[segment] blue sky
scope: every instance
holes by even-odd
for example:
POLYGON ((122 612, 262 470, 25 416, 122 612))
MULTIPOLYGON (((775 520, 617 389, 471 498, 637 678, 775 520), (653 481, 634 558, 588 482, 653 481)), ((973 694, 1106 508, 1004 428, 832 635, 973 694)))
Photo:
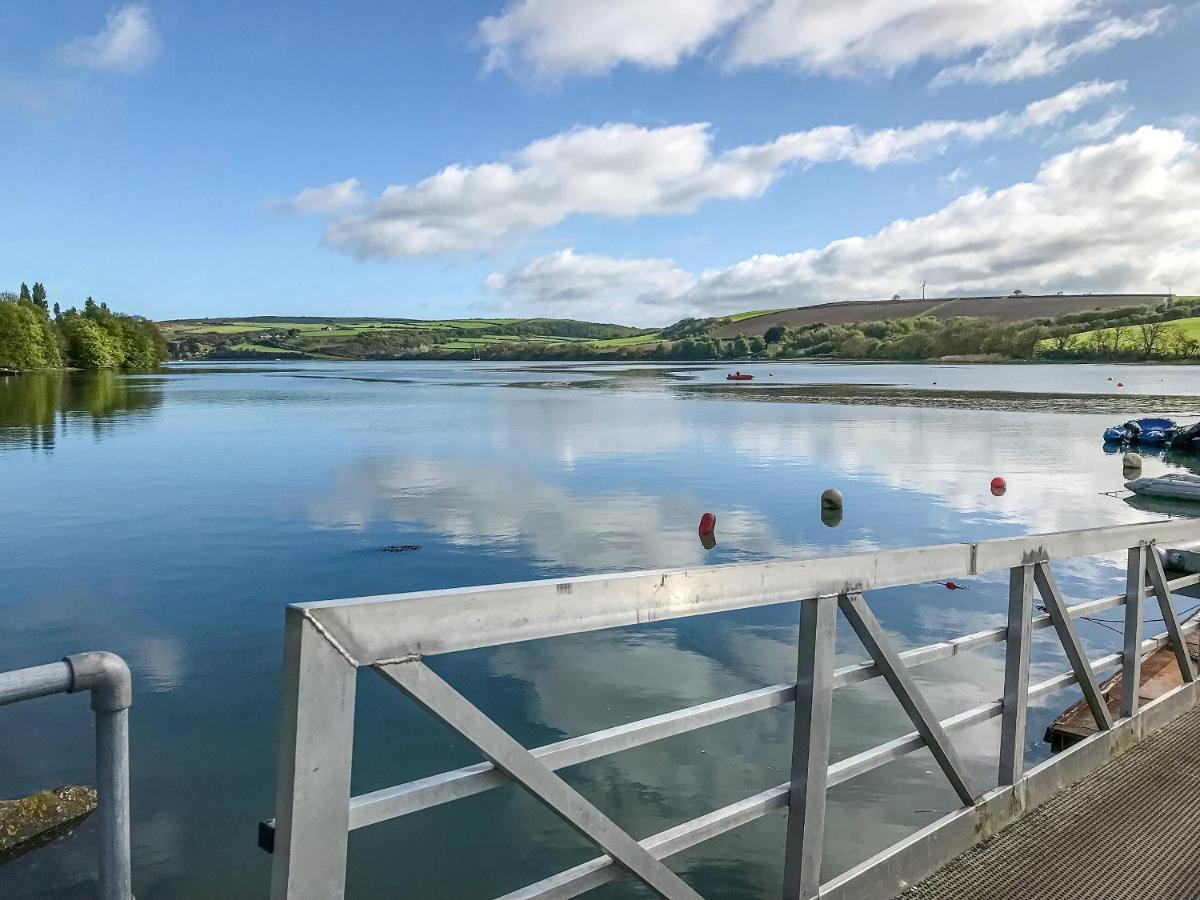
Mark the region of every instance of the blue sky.
POLYGON ((977 0, 611 0, 516 0, 492 3, 290 2, 8 0, 0 12, 0 113, 7 126, 0 158, 0 273, 9 284, 40 279, 64 306, 91 295, 156 318, 245 314, 552 315, 660 325, 686 315, 917 293, 926 279, 931 293, 1055 290, 1200 290, 1200 154, 1193 141, 1200 120, 1194 71, 1200 7, 1091 0, 994 3, 977 0))

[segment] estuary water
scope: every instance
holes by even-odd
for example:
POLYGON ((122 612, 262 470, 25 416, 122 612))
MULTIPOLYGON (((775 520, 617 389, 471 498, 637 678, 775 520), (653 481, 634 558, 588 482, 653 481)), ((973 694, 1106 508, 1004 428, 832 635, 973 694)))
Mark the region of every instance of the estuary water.
MULTIPOLYGON (((112 649, 129 660, 136 684, 131 720, 135 890, 139 897, 261 897, 269 883, 270 858, 255 847, 257 821, 272 816, 283 612, 287 603, 613 571, 840 554, 1150 520, 1178 510, 1140 509, 1105 493, 1122 488, 1120 459, 1101 447, 1102 427, 1142 413, 1200 417, 1200 370, 1187 367, 752 364, 754 383, 726 384, 727 366, 284 362, 177 365, 150 375, 29 375, 0 381, 0 670, 44 663, 84 649, 112 649), (817 497, 832 486, 847 498, 841 522, 822 521, 817 497), (702 548, 695 528, 703 511, 718 515, 717 547, 702 548), (1002 497, 988 490, 995 473, 1009 481, 1002 497)), ((434 658, 433 668, 529 747, 793 678, 798 610, 785 605, 434 658)), ((351 834, 348 896, 493 897, 597 855, 550 813, 512 786, 351 834)), ((791 709, 764 712, 566 770, 564 777, 639 838, 787 780, 791 709)), ((954 795, 924 751, 831 790, 824 877, 830 877, 956 806, 954 795)), ((480 760, 476 753, 370 672, 360 674, 353 792, 360 793, 480 760)), ((0 709, 0 798, 92 779, 91 720, 85 697, 56 697, 0 709)), ((920 645, 1004 622, 1006 577, 974 578, 966 591, 931 583, 872 593, 872 608, 902 646, 920 645)), ((670 865, 707 897, 777 897, 782 869, 783 813, 776 813, 673 858, 670 865)), ((86 897, 93 867, 94 823, 0 868, 0 897, 86 897)), ((884 685, 872 682, 837 691, 833 743, 837 759, 911 730, 884 685)), ((921 667, 915 675, 942 716, 1000 696, 1001 646, 921 667)), ((1109 557, 1059 565, 1055 572, 1068 598, 1100 597, 1123 590, 1123 561, 1109 557)), ((959 733, 954 740, 980 782, 995 783, 996 721, 959 733)), ((1039 699, 1028 727, 1030 758, 1045 758, 1042 730, 1077 695, 1071 689, 1039 699)), ((1067 668, 1050 631, 1035 636, 1035 678, 1067 668)), ((1082 637, 1095 654, 1120 643, 1105 623, 1082 622, 1082 637)), ((1146 475, 1188 468, 1191 459, 1148 457, 1146 475)), ((865 658, 842 621, 839 661, 865 658)), ((596 896, 642 896, 636 885, 619 881, 596 896)))

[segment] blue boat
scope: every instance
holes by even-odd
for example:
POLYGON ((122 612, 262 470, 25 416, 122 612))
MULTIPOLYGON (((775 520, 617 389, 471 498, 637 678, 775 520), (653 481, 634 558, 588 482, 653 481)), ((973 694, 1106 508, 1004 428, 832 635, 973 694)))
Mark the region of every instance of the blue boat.
POLYGON ((1127 421, 1121 426, 1107 428, 1104 433, 1105 443, 1139 445, 1161 445, 1169 443, 1175 435, 1179 433, 1179 429, 1173 419, 1149 417, 1127 421))

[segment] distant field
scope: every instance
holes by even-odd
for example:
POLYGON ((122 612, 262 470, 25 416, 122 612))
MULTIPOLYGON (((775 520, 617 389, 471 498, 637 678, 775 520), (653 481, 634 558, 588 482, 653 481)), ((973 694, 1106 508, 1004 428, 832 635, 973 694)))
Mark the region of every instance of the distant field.
POLYGON ((834 303, 746 315, 740 318, 731 315, 734 323, 713 331, 714 337, 731 338, 743 333, 759 336, 774 324, 794 328, 817 324, 841 324, 928 315, 943 318, 962 316, 988 317, 1001 321, 1013 321, 1048 316, 1060 316, 1096 310, 1110 310, 1143 305, 1162 305, 1168 296, 1140 294, 1110 295, 1024 295, 1011 297, 932 298, 923 300, 894 300, 834 303))
POLYGON ((599 348, 631 346, 657 342, 661 339, 658 333, 654 333, 635 335, 627 337, 615 338, 591 341, 591 345, 599 348))
POLYGON ((602 347, 610 341, 640 343, 656 335, 643 335, 631 327, 564 320, 499 318, 429 320, 335 317, 250 317, 163 321, 160 326, 178 358, 214 358, 250 354, 304 356, 353 359, 419 355, 444 351, 458 353, 517 344, 541 346, 593 343, 602 347))
POLYGON ((749 311, 738 313, 725 317, 734 322, 738 322, 747 319, 770 314, 789 311, 790 308, 775 308, 773 309, 766 309, 749 311))
MULTIPOLYGON (((1191 317, 1164 323, 1168 331, 1177 333, 1182 332, 1185 336, 1200 342, 1200 317, 1191 317)), ((1120 345, 1118 349, 1136 350, 1141 348, 1139 333, 1137 326, 1127 326, 1120 337, 1120 345)), ((1075 334, 1072 339, 1071 346, 1084 346, 1094 341, 1095 335, 1100 334, 1106 337, 1112 337, 1114 328, 1092 330, 1075 334)), ((1051 341, 1042 341, 1040 347, 1047 348, 1053 346, 1051 341)))

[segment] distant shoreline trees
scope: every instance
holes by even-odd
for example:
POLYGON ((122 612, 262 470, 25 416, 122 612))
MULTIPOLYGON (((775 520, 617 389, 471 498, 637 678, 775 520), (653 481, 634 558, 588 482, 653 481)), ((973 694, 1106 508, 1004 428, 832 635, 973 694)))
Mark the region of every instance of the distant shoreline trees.
POLYGON ((40 282, 35 282, 32 289, 22 282, 18 293, 0 292, 0 367, 19 369, 46 369, 67 366, 85 369, 124 368, 143 369, 156 367, 167 358, 167 344, 156 325, 147 319, 111 311, 106 305, 87 298, 82 311, 73 308, 63 311, 56 302, 52 316, 46 289, 40 282))

